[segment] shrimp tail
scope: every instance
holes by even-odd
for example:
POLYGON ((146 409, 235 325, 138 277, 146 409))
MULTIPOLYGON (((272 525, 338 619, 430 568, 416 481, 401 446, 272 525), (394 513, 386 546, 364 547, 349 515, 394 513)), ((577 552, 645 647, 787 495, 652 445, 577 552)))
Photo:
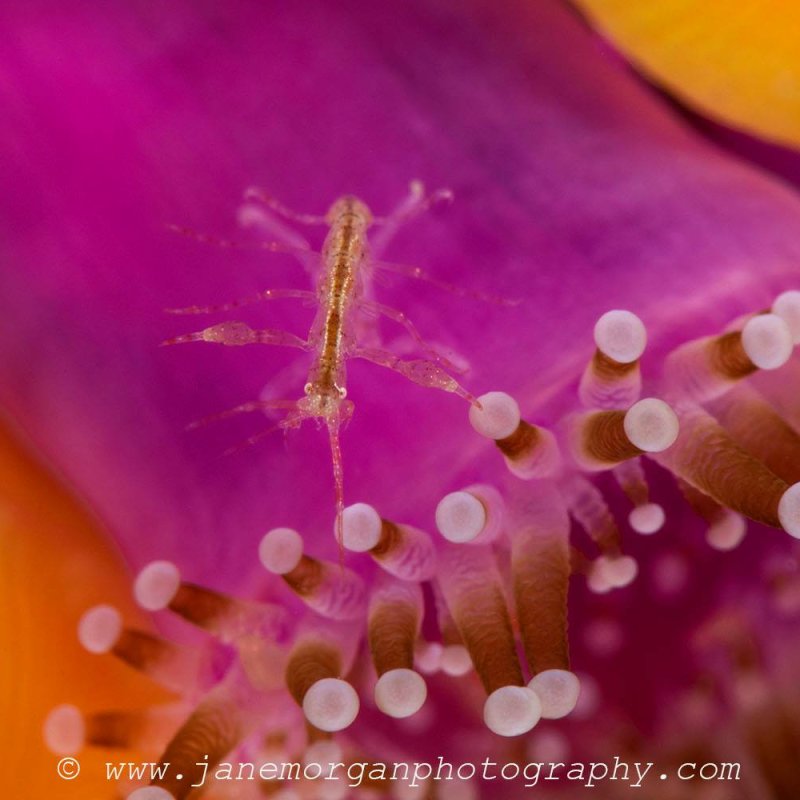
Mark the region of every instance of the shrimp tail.
POLYGON ((332 461, 335 491, 336 513, 335 529, 339 552, 340 565, 343 566, 344 554, 343 522, 344 502, 344 481, 339 432, 341 425, 341 418, 337 415, 326 420, 328 430, 332 461))

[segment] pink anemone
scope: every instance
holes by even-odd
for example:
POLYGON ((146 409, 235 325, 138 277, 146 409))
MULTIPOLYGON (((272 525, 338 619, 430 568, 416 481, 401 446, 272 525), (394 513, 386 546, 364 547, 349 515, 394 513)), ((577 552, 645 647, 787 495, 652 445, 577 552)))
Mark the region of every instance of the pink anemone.
MULTIPOLYGON (((251 418, 186 433, 191 421, 260 396, 300 397, 304 380, 300 355, 271 348, 157 347, 160 341, 191 329, 163 308, 220 303, 266 288, 308 288, 308 278, 288 256, 247 248, 255 239, 234 224, 243 189, 256 183, 300 212, 322 213, 337 196, 352 192, 383 214, 400 202, 411 179, 453 190, 455 199, 406 225, 386 251, 387 260, 419 266, 458 287, 521 301, 516 305, 491 303, 398 277, 375 292, 408 315, 427 339, 467 361, 463 382, 476 394, 500 390, 517 400, 524 418, 568 440, 590 441, 599 420, 568 417, 582 409, 575 392, 594 351, 592 327, 608 309, 628 309, 644 322, 649 340, 641 363, 646 395, 659 394, 683 415, 690 387, 664 366, 667 356, 686 341, 743 329, 743 315, 764 311, 797 280, 799 200, 793 188, 715 147, 610 56, 573 12, 556 2, 494 4, 413 2, 392 10, 375 3, 226 4, 99 9, 95 4, 16 6, 7 9, 2 64, 4 177, 0 402, 99 516, 135 573, 161 559, 138 599, 158 610, 182 593, 184 615, 198 621, 199 588, 178 587, 174 564, 185 580, 248 600, 267 600, 256 627, 276 651, 255 649, 259 680, 229 630, 213 630, 239 654, 235 666, 216 650, 206 687, 238 669, 235 691, 210 712, 211 728, 234 715, 243 730, 269 733, 250 717, 274 710, 292 748, 302 747, 302 717, 277 676, 299 631, 319 623, 258 561, 258 546, 267 530, 285 526, 300 531, 306 554, 335 559, 332 488, 326 439, 311 425, 226 458, 223 450, 260 429, 251 418), (243 241, 242 248, 220 249, 173 233, 169 223, 243 241)), ((370 593, 409 611, 442 594, 481 677, 430 678, 428 705, 417 726, 389 721, 372 707, 347 730, 368 758, 508 755, 505 740, 487 732, 481 712, 495 667, 473 649, 468 617, 482 614, 482 559, 440 542, 433 515, 442 496, 477 482, 497 485, 522 517, 532 498, 561 509, 552 487, 508 478, 501 454, 473 431, 462 399, 413 384, 372 364, 354 362, 347 367, 355 413, 342 438, 347 503, 366 502, 385 518, 435 535, 440 559, 437 588, 421 598, 381 582, 369 557, 347 557, 348 575, 370 580, 370 593), (451 576, 478 578, 467 588, 451 576)), ((623 539, 645 575, 630 588, 590 604, 582 585, 573 591, 573 665, 601 685, 607 706, 631 717, 643 738, 651 733, 671 693, 694 677, 685 636, 736 584, 761 586, 747 568, 768 551, 789 552, 789 536, 759 528, 744 558, 724 564, 695 540, 703 528, 662 467, 695 484, 693 441, 647 468, 651 492, 666 511, 659 547, 626 530, 623 539), (660 586, 681 612, 653 626, 660 586)), ((628 509, 607 475, 580 477, 598 452, 620 454, 602 442, 570 466, 565 495, 597 501, 599 485, 615 510, 628 509)), ((352 681, 370 695, 374 675, 358 627, 331 622, 341 661, 355 663, 352 681)), ((241 311, 251 323, 305 332, 310 310, 286 300, 241 311)), ((514 714, 536 692, 520 686, 485 713, 488 728, 516 732, 514 714)), ((597 718, 549 727, 588 753, 607 732, 597 718)), ((112 614, 91 617, 85 641, 102 651, 119 637, 120 621, 112 614)), ((595 589, 629 582, 635 567, 599 542, 613 566, 595 572, 595 589)), ((759 386, 779 408, 797 387, 796 363, 759 386)), ((688 364, 726 393, 739 375, 711 375, 703 352, 688 364)), ((292 693, 319 731, 329 718, 316 714, 301 681, 292 693)), ((450 620, 442 613, 421 634, 438 643, 450 620)), ((409 343, 384 321, 380 335, 400 353, 409 343)), ((331 696, 346 711, 351 698, 340 680, 331 696)), ((774 487, 764 510, 761 522, 775 518, 774 487)), ((486 624, 494 634, 509 616, 501 611, 486 624)), ((523 609, 515 608, 513 634, 525 629, 523 609)), ((513 669, 498 680, 502 689, 518 683, 513 669)), ((218 756, 241 744, 232 732, 218 756)))

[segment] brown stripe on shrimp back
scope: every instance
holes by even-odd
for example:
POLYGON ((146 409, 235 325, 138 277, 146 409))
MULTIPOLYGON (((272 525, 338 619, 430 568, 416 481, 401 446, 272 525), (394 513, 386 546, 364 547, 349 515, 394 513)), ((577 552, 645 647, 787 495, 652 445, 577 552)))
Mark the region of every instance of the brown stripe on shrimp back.
POLYGON ((346 196, 339 199, 330 209, 328 217, 331 227, 322 249, 323 267, 318 288, 320 298, 321 334, 317 357, 309 378, 313 393, 323 395, 335 392, 340 395, 345 387, 340 384, 340 374, 344 360, 344 337, 348 312, 358 290, 357 272, 367 252, 366 233, 373 217, 367 206, 355 197, 346 196))

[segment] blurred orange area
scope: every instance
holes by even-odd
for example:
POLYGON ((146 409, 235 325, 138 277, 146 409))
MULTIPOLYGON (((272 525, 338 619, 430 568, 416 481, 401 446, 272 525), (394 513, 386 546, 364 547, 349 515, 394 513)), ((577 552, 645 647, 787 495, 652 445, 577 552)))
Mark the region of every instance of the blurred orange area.
POLYGON ((577 6, 584 10, 594 26, 608 37, 642 73, 708 117, 781 144, 792 146, 800 145, 800 3, 794 0, 585 0, 575 0, 577 6))
POLYGON ((121 788, 105 780, 104 761, 134 756, 125 752, 84 750, 75 754, 81 765, 80 775, 69 782, 58 778, 56 768, 60 757, 49 752, 43 744, 42 729, 44 717, 57 704, 72 703, 84 711, 133 708, 168 700, 169 696, 109 655, 90 655, 80 647, 75 631, 82 612, 99 602, 118 606, 125 620, 141 626, 144 620, 131 601, 131 580, 108 535, 75 496, 31 455, 0 420, 0 668, 0 760, 0 796, 27 800, 105 800, 122 796, 121 788))

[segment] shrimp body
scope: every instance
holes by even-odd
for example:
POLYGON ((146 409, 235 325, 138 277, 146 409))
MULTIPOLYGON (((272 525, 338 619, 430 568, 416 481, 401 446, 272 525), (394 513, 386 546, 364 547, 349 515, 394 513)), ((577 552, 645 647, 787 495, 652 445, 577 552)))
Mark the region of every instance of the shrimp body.
MULTIPOLYGON (((304 239, 276 222, 274 218, 247 205, 239 219, 249 226, 254 220, 279 237, 279 241, 263 243, 267 250, 293 252, 308 269, 318 271, 314 291, 291 289, 267 290, 254 297, 223 305, 178 309, 177 313, 208 313, 235 308, 253 302, 281 297, 310 300, 318 307, 306 340, 286 331, 268 328, 255 331, 243 322, 227 322, 168 340, 165 344, 205 341, 228 345, 267 344, 299 348, 313 354, 302 397, 298 400, 265 400, 246 403, 208 419, 217 419, 248 411, 287 411, 279 426, 285 429, 298 427, 304 420, 314 419, 328 428, 336 495, 336 533, 342 548, 344 499, 342 460, 339 439, 340 428, 351 418, 354 406, 347 397, 346 363, 349 358, 360 358, 396 371, 417 384, 455 393, 474 405, 478 402, 447 372, 453 366, 422 339, 419 333, 403 313, 367 298, 372 270, 380 265, 372 257, 366 235, 374 222, 383 227, 374 244, 378 252, 401 224, 437 200, 451 197, 445 189, 426 198, 422 184, 413 181, 407 198, 391 216, 375 218, 365 203, 350 194, 336 199, 324 217, 297 214, 256 190, 250 190, 245 197, 261 201, 278 214, 305 224, 329 226, 320 253, 315 253, 304 239), (404 327, 428 358, 407 359, 367 342, 364 315, 386 317, 404 327)), ((420 278, 422 271, 394 266, 402 273, 420 278)), ((233 245, 229 240, 217 240, 221 245, 233 245)))
POLYGON ((308 415, 328 419, 332 411, 338 416, 338 405, 347 395, 345 362, 348 354, 348 345, 355 341, 353 314, 363 290, 364 270, 368 251, 366 235, 373 218, 367 206, 355 197, 345 196, 334 202, 326 217, 331 227, 322 248, 320 273, 317 286, 319 306, 307 340, 316 350, 305 387, 306 400, 305 405, 308 415))
POLYGON ((366 234, 372 220, 372 214, 363 202, 352 196, 344 196, 334 203, 326 216, 330 228, 322 247, 320 272, 317 284, 318 308, 308 336, 309 346, 314 349, 314 356, 304 389, 305 397, 298 401, 296 410, 283 421, 286 426, 294 426, 308 418, 317 418, 325 422, 329 435, 336 494, 336 528, 338 541, 342 545, 344 498, 343 474, 339 435, 340 428, 352 416, 353 404, 346 397, 346 362, 349 346, 356 341, 353 316, 364 285, 364 269, 368 252, 366 234))

